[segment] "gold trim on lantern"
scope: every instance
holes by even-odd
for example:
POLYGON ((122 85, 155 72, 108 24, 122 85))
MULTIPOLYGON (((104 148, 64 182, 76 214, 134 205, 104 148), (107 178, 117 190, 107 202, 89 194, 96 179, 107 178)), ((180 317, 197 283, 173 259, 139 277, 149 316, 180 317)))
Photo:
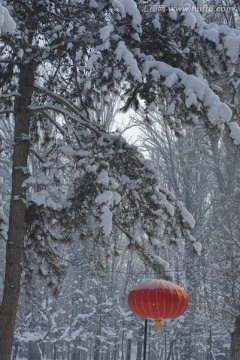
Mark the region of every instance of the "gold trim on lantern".
POLYGON ((162 331, 162 319, 155 319, 154 322, 155 323, 154 328, 155 333, 158 333, 162 331))

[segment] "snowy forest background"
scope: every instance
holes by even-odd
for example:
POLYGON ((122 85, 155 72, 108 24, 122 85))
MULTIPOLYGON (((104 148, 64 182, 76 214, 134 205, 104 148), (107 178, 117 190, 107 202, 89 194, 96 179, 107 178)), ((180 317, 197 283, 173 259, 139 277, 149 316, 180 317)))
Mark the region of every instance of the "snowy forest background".
MULTIPOLYGON (((112 8, 103 1, 38 1, 29 1, 1 1, 7 7, 16 23, 19 34, 2 35, 0 46, 1 99, 0 120, 0 217, 1 232, 0 247, 0 299, 3 293, 6 244, 12 181, 12 160, 14 137, 14 100, 17 96, 19 76, 22 64, 31 63, 35 56, 41 58, 34 70, 35 83, 33 99, 28 109, 31 114, 29 159, 24 182, 27 203, 25 245, 21 290, 13 348, 13 359, 44 360, 142 360, 144 321, 135 317, 128 309, 127 298, 129 292, 140 280, 153 277, 163 270, 189 293, 189 307, 185 315, 173 321, 165 321, 161 334, 154 334, 152 324, 149 329, 147 360, 221 360, 228 359, 235 320, 240 310, 240 239, 240 172, 239 91, 240 8, 236 0, 195 1, 196 5, 230 6, 232 11, 214 11, 198 13, 197 23, 203 17, 209 28, 195 39, 192 13, 185 17, 182 27, 177 28, 181 14, 169 16, 165 13, 141 13, 146 1, 110 1, 112 8), (135 60, 127 46, 134 48, 134 41, 142 43, 141 51, 154 55, 158 39, 162 46, 158 51, 163 53, 163 61, 196 77, 188 87, 184 101, 179 89, 172 93, 177 76, 184 78, 181 72, 171 75, 160 74, 165 80, 165 88, 148 85, 159 80, 155 73, 148 74, 145 89, 138 86, 140 74, 135 60), (174 207, 181 215, 182 223, 171 222, 165 212, 160 211, 160 222, 155 226, 148 199, 154 190, 146 189, 149 183, 154 189, 159 182, 166 201, 162 203, 171 215, 174 207), (210 113, 208 122, 204 107, 211 107, 214 102, 200 106, 199 87, 210 87, 232 110, 232 125, 222 125, 229 120, 229 108, 222 105, 218 114, 210 113), (132 26, 134 33, 126 46, 119 42, 116 52, 117 62, 108 57, 113 42, 118 40, 114 27, 119 21, 120 26, 132 26), (155 28, 140 39, 140 13, 153 23, 155 28), (77 22, 82 44, 76 48, 72 36, 74 27, 77 22), (215 38, 229 36, 224 49, 215 38), (131 207, 134 203, 141 214, 140 221, 131 207), (35 28, 33 12, 37 11, 39 28, 35 28), (50 25, 38 19, 49 15, 50 25), (76 13, 73 21, 74 5, 83 12, 76 13), (95 25, 99 43, 95 48, 95 25), (104 10, 100 16, 97 11, 100 4, 104 10), (69 10, 69 19, 60 16, 69 10), (169 222, 172 232, 161 221, 169 222), (176 29, 169 27, 168 21, 172 21, 176 29), (141 171, 135 171, 136 166, 143 166, 141 171), (143 191, 138 181, 143 178, 143 191), (229 33, 226 26, 236 29, 229 33), (114 10, 119 17, 111 17, 114 10), (128 16, 121 18, 124 10, 128 16), (114 85, 111 79, 112 73, 115 78, 114 85), (26 22, 33 27, 26 28, 26 22)), ((172 1, 164 1, 168 5, 177 5, 172 1)))

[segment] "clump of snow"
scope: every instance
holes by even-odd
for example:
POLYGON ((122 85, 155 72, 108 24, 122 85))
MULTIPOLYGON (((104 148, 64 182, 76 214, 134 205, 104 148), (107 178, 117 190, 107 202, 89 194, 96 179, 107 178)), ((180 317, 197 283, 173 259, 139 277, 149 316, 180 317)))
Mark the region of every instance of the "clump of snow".
POLYGON ((175 111, 175 102, 173 101, 168 105, 167 114, 169 115, 173 115, 175 111))
POLYGON ((110 177, 109 180, 110 180, 111 188, 113 189, 117 189, 119 187, 119 183, 112 177, 110 177))
POLYGON ((240 128, 237 122, 233 121, 228 124, 228 126, 231 132, 230 133, 231 138, 232 136, 233 142, 236 145, 240 145, 240 128))
POLYGON ((40 172, 35 176, 31 176, 26 179, 23 183, 23 186, 27 186, 36 184, 41 185, 47 185, 49 184, 49 180, 47 176, 42 172, 40 172))
MULTIPOLYGON (((177 20, 177 17, 184 15, 183 25, 192 29, 196 29, 197 33, 204 38, 214 43, 218 48, 223 46, 226 51, 227 56, 229 57, 231 62, 234 64, 238 61, 240 52, 240 31, 236 29, 232 29, 225 25, 218 25, 213 23, 207 24, 204 20, 204 18, 200 12, 202 7, 202 12, 204 9, 203 0, 198 0, 197 4, 190 0, 166 0, 161 4, 167 7, 172 7, 169 13, 169 17, 177 20), (176 7, 176 12, 174 9, 176 7), (182 8, 182 11, 179 10, 182 8), (179 11, 177 11, 178 7, 179 11)), ((206 10, 207 12, 210 7, 206 6, 206 10)), ((160 24, 157 20, 157 28, 160 24)))
POLYGON ((98 8, 98 3, 94 0, 90 0, 89 5, 90 7, 94 8, 98 8))
POLYGON ((14 33, 16 28, 16 24, 10 15, 8 10, 5 7, 0 4, 0 34, 3 33, 14 33))
POLYGON ((84 86, 84 91, 90 90, 92 86, 91 81, 92 80, 87 80, 84 86))
POLYGON ((105 191, 101 194, 96 197, 95 202, 98 204, 103 204, 103 203, 107 204, 111 204, 112 202, 113 197, 113 193, 111 191, 107 190, 105 191))
POLYGON ((24 50, 21 48, 20 48, 17 53, 17 56, 20 58, 22 58, 24 54, 24 50))
POLYGON ((132 52, 128 50, 128 49, 126 46, 124 41, 120 41, 118 44, 117 48, 115 51, 116 56, 117 60, 121 60, 122 59, 124 60, 126 65, 127 65, 127 70, 137 81, 142 82, 142 74, 138 67, 137 62, 134 58, 132 52))
POLYGON ((193 89, 188 89, 188 91, 186 91, 187 99, 186 97, 185 103, 187 108, 189 108, 193 105, 195 105, 195 107, 198 103, 197 97, 195 93, 191 90, 193 89))
POLYGON ((113 25, 110 23, 100 29, 99 31, 100 33, 100 37, 102 40, 104 42, 109 39, 110 36, 114 29, 113 25))
POLYGON ((203 80, 192 75, 188 75, 184 74, 182 78, 182 82, 185 86, 186 102, 186 106, 189 107, 192 105, 197 105, 198 100, 202 101, 204 105, 209 108, 208 114, 208 118, 211 124, 216 125, 219 123, 229 122, 233 113, 227 104, 221 102, 219 98, 210 88, 206 81, 203 80))
POLYGON ((170 216, 174 216, 175 211, 174 210, 174 206, 170 204, 170 202, 166 200, 164 203, 164 205, 166 209, 170 216))
POLYGON ((190 27, 192 29, 195 27, 196 23, 196 18, 193 14, 193 13, 188 12, 184 14, 184 18, 183 25, 187 27, 190 27))
POLYGON ((195 221, 192 215, 188 212, 186 208, 184 207, 182 202, 177 202, 177 204, 179 208, 182 218, 182 221, 187 223, 190 227, 190 228, 194 228, 195 224, 195 221))
MULTIPOLYGON (((213 91, 206 80, 193 75, 189 75, 177 68, 175 68, 161 61, 156 61, 153 57, 141 55, 144 58, 143 71, 144 76, 151 75, 155 81, 159 81, 162 77, 165 78, 164 84, 169 87, 175 86, 184 87, 185 103, 188 108, 192 106, 192 105, 199 109, 202 103, 208 110, 208 120, 214 125, 221 124, 230 121, 232 115, 232 111, 226 104, 222 103, 217 95, 213 91)), ((171 114, 175 110, 170 108, 169 110, 171 114)))
POLYGON ((218 104, 212 106, 208 112, 208 118, 213 125, 215 125, 219 123, 222 123, 229 122, 232 116, 232 112, 230 108, 229 108, 227 104, 219 102, 218 104))
POLYGON ((185 92, 186 96, 188 96, 193 93, 196 95, 197 99, 203 101, 207 85, 203 80, 193 75, 183 75, 182 78, 182 82, 185 86, 186 87, 185 92))
POLYGON ((166 77, 165 82, 164 82, 166 86, 171 87, 178 81, 178 77, 174 71, 166 77))
MULTIPOLYGON (((86 167, 86 171, 90 173, 95 173, 97 170, 97 165, 96 164, 92 165, 88 164, 86 167)), ((78 162, 79 164, 80 165, 81 160, 78 162)))
MULTIPOLYGON (((133 0, 121 0, 121 4, 124 6, 125 10, 126 13, 132 17, 132 22, 133 28, 139 32, 141 32, 141 29, 142 17, 137 7, 137 5, 135 1, 133 0)), ((116 0, 115 2, 115 8, 116 6, 116 0)))
POLYGON ((113 192, 113 199, 115 204, 119 204, 121 200, 121 197, 119 193, 117 192, 113 192))
POLYGON ((42 205, 46 207, 50 207, 55 210, 59 209, 59 205, 54 201, 51 198, 49 193, 45 190, 41 190, 41 191, 33 193, 31 197, 31 200, 38 205, 42 205))
POLYGON ((233 63, 236 63, 239 57, 240 49, 240 35, 236 36, 238 35, 234 32, 231 32, 225 36, 224 46, 227 50, 227 54, 230 58, 233 63))
POLYGON ((208 28, 203 31, 203 36, 208 40, 216 44, 220 43, 219 42, 219 33, 218 29, 214 28, 208 28))
MULTIPOLYGON (((134 289, 142 289, 146 288, 151 289, 159 288, 176 289, 182 289, 181 287, 176 284, 166 280, 160 279, 147 279, 143 281, 134 289)), ((161 260, 164 262, 166 261, 161 260)))
POLYGON ((113 204, 118 204, 121 200, 121 196, 117 192, 113 192, 108 190, 105 190, 104 192, 96 197, 95 202, 100 205, 103 204, 107 204, 109 206, 113 206, 113 204))
POLYGON ((109 184, 109 178, 107 172, 104 170, 102 170, 100 174, 98 176, 97 182, 100 184, 102 184, 106 186, 110 185, 109 184))
POLYGON ((200 255, 201 257, 202 245, 201 243, 196 241, 197 242, 193 242, 193 247, 199 257, 200 255))
POLYGON ((116 0, 112 0, 112 5, 114 9, 114 10, 119 11, 122 17, 125 17, 126 16, 126 12, 124 7, 122 3, 120 1, 116 0))
POLYGON ((156 14, 155 17, 152 22, 155 28, 159 30, 161 29, 160 19, 160 15, 158 14, 156 14))
POLYGON ((102 208, 102 212, 103 214, 101 216, 101 226, 103 229, 104 235, 106 236, 110 235, 112 228, 112 215, 113 215, 108 206, 104 205, 102 208))
POLYGON ((83 53, 82 49, 79 49, 76 53, 75 59, 76 61, 80 61, 82 57, 83 53))

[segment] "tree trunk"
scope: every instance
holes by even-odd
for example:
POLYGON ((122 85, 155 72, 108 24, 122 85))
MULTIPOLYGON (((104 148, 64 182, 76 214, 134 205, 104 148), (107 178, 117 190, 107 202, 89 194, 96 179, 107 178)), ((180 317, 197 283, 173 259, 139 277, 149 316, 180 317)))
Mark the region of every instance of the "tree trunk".
POLYGON ((127 339, 127 347, 126 356, 126 360, 131 360, 131 351, 132 343, 132 339, 127 339))
POLYGON ((41 360, 41 356, 39 351, 37 343, 33 341, 30 341, 28 345, 28 360, 41 360))
POLYGON ((18 350, 19 344, 17 340, 14 342, 14 348, 12 360, 17 360, 18 352, 18 350))
POLYGON ((236 319, 235 325, 235 329, 233 333, 231 335, 231 340, 230 355, 229 360, 240 360, 240 315, 238 315, 236 319))
POLYGON ((93 360, 99 360, 100 358, 100 351, 101 343, 99 337, 96 337, 95 342, 94 349, 93 360))
POLYGON ((57 359, 57 346, 55 342, 54 344, 53 351, 53 355, 52 359, 55 360, 57 359))
POLYGON ((144 330, 144 326, 140 326, 142 327, 140 328, 138 333, 137 348, 136 360, 141 360, 142 358, 142 350, 143 344, 144 338, 143 340, 144 330))
POLYGON ((30 114, 27 108, 31 101, 33 91, 34 75, 34 69, 35 67, 33 63, 20 65, 19 70, 19 86, 18 91, 20 96, 16 98, 14 108, 15 121, 14 140, 13 165, 12 170, 12 187, 10 208, 8 238, 6 250, 5 281, 4 285, 3 298, 0 308, 0 360, 11 360, 11 355, 13 338, 20 290, 21 264, 24 246, 25 224, 25 212, 26 206, 25 201, 25 191, 22 186, 23 182, 26 177, 27 164, 29 151, 29 138, 30 114))
POLYGON ((118 342, 118 338, 115 338, 114 341, 114 347, 113 351, 112 360, 117 360, 118 356, 119 346, 118 342))

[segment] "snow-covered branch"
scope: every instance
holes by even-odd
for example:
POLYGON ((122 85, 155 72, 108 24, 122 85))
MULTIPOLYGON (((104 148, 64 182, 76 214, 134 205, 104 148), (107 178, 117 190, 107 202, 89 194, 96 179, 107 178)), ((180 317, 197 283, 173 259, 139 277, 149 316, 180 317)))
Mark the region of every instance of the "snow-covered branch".
POLYGON ((12 108, 8 108, 6 109, 2 109, 0 110, 0 114, 7 114, 14 113, 14 109, 12 108))
POLYGON ((11 92, 13 93, 0 94, 0 101, 3 101, 9 98, 14 97, 20 96, 20 94, 16 92, 11 92))
POLYGON ((8 9, 0 4, 0 36, 2 32, 3 33, 9 33, 13 34, 14 33, 16 28, 16 24, 12 17, 10 15, 8 9))

